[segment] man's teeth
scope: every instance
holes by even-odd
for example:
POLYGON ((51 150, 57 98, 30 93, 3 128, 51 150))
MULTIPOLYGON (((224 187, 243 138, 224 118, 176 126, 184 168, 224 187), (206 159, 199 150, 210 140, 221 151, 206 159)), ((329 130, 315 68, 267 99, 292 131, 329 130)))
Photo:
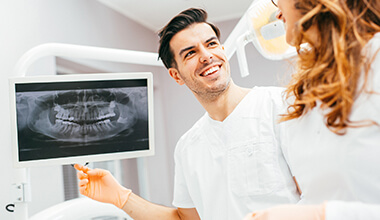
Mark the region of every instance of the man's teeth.
POLYGON ((206 76, 214 72, 219 70, 219 66, 214 66, 216 67, 213 67, 206 71, 203 75, 204 76, 206 76))

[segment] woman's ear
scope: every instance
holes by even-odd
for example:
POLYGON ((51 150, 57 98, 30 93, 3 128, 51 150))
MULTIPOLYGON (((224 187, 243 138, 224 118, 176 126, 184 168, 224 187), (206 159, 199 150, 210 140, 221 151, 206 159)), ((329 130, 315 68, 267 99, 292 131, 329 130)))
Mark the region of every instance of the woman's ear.
POLYGON ((177 69, 175 68, 169 68, 168 70, 170 75, 179 85, 183 85, 184 83, 184 82, 180 76, 180 75, 177 69))

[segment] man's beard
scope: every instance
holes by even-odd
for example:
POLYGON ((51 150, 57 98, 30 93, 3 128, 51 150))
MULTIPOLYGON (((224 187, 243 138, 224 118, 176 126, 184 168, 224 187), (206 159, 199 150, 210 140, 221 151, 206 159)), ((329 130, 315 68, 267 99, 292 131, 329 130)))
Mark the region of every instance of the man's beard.
POLYGON ((211 101, 215 100, 222 94, 226 91, 230 84, 232 78, 228 78, 225 82, 221 82, 221 83, 213 87, 203 87, 198 85, 202 84, 198 82, 200 81, 190 81, 179 72, 179 73, 187 86, 192 92, 201 98, 206 101, 211 101))

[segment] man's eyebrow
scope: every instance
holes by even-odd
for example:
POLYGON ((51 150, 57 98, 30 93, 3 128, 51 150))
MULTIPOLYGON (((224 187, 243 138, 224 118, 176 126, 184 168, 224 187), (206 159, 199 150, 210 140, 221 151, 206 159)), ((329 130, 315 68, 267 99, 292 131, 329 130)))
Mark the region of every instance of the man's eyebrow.
MULTIPOLYGON (((181 50, 180 50, 179 54, 180 56, 185 52, 187 51, 195 48, 195 46, 190 46, 186 48, 185 48, 181 50)), ((219 39, 215 36, 214 36, 205 41, 205 43, 209 43, 211 41, 219 39)))
POLYGON ((189 47, 182 49, 179 53, 180 56, 185 52, 194 48, 196 47, 194 46, 189 46, 189 47))
POLYGON ((209 42, 214 40, 218 40, 219 39, 215 36, 212 37, 205 41, 207 42, 204 43, 209 43, 209 42))

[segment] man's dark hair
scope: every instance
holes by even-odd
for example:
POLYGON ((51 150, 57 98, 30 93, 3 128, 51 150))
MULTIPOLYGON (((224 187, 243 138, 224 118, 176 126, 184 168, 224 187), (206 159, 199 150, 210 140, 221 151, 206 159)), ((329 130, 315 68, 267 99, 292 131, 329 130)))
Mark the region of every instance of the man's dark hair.
POLYGON ((190 8, 180 13, 176 16, 158 33, 159 38, 160 36, 159 57, 162 61, 167 69, 177 65, 176 64, 173 52, 170 47, 170 42, 174 35, 190 26, 190 25, 198 23, 205 23, 209 24, 214 31, 218 39, 220 38, 220 32, 218 28, 214 25, 206 21, 207 19, 207 13, 205 10, 196 8, 190 8))

